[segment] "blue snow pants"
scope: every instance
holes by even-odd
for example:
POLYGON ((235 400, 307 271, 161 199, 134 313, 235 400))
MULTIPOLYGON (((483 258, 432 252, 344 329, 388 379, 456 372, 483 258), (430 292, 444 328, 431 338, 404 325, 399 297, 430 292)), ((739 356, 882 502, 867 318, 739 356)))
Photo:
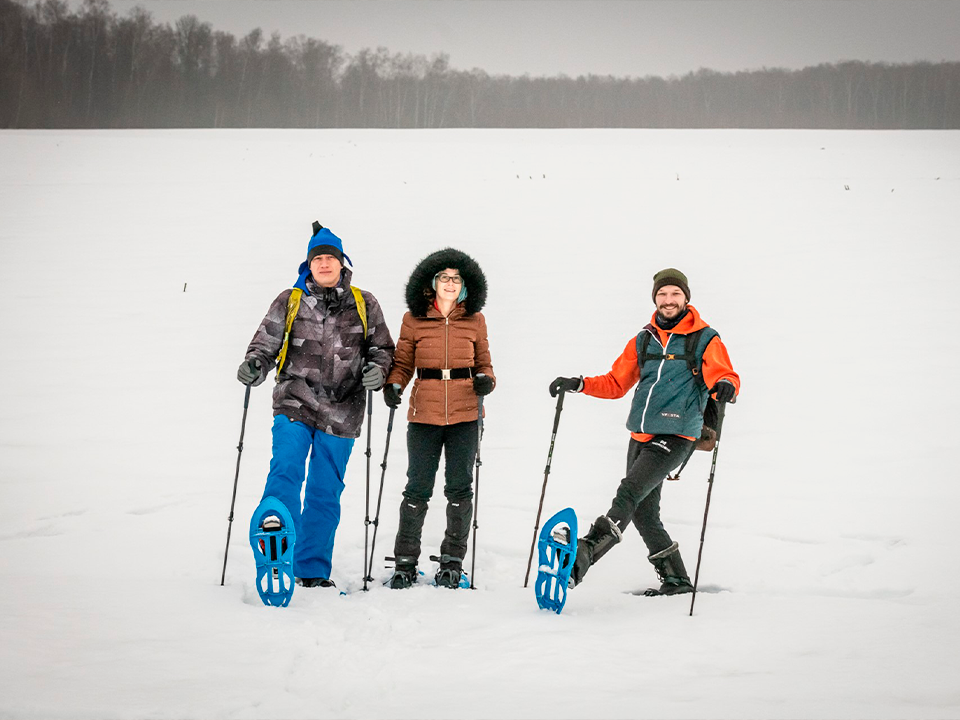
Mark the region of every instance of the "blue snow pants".
POLYGON ((340 519, 340 497, 344 487, 344 473, 355 441, 351 438, 343 438, 330 435, 283 415, 277 415, 274 419, 272 432, 272 457, 263 497, 272 496, 280 500, 293 516, 297 539, 294 551, 294 576, 301 578, 330 578, 335 535, 340 519), (306 475, 306 485, 301 509, 301 492, 306 475))

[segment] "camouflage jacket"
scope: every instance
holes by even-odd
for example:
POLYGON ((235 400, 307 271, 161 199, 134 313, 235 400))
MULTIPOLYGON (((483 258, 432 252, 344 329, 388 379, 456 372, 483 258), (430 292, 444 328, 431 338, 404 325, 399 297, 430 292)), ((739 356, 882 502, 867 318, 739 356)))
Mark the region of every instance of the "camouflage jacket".
MULTIPOLYGON (((379 366, 386 377, 392 362, 395 346, 376 298, 370 292, 362 291, 366 306, 368 333, 365 341, 355 298, 350 290, 351 270, 345 269, 340 284, 334 288, 321 288, 308 277, 297 315, 292 324, 286 360, 273 392, 274 415, 284 415, 334 436, 356 438, 361 434, 366 398, 361 382, 361 370, 368 360, 379 366)), ((247 349, 246 359, 258 359, 261 364, 261 376, 252 384, 260 385, 274 367, 283 342, 287 301, 292 290, 286 289, 274 300, 247 349)))

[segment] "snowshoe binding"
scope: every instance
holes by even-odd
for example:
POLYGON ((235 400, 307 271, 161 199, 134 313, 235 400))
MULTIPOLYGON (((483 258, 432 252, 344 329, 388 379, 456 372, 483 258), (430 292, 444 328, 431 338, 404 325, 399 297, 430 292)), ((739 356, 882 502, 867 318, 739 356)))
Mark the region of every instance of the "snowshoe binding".
POLYGON ((435 575, 434 584, 439 587, 443 587, 452 589, 463 588, 470 588, 470 582, 466 572, 463 571, 462 564, 463 559, 445 554, 438 556, 430 556, 430 560, 440 563, 440 567, 435 575))
POLYGON ((400 556, 395 558, 389 557, 384 559, 395 562, 395 568, 393 576, 383 584, 392 589, 405 589, 410 587, 417 582, 419 575, 416 564, 416 558, 400 556))

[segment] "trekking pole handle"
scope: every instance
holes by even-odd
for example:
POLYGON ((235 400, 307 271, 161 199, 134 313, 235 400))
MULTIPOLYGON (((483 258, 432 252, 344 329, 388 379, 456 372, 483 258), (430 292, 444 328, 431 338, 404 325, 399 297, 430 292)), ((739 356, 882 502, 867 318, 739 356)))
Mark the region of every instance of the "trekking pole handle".
POLYGON ((716 432, 717 434, 717 441, 719 442, 722 430, 723 421, 724 421, 725 410, 727 403, 723 402, 718 403, 718 411, 716 432))
MULTIPOLYGON (((565 393, 565 391, 561 390, 558 395, 555 417, 551 437, 550 448, 545 469, 545 474, 549 474, 552 461, 552 453, 558 429, 560 417, 560 413, 562 412, 565 393)), ((538 516, 538 525, 539 523, 539 514, 538 516)))

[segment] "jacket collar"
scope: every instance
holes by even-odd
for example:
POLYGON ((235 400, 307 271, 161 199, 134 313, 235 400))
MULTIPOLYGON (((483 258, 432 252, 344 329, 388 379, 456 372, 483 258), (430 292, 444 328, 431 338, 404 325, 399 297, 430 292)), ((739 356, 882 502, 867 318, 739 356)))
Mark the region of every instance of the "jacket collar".
MULTIPOLYGON (((465 315, 465 307, 463 302, 456 304, 447 318, 452 321, 465 315)), ((427 318, 434 318, 443 319, 444 317, 438 308, 435 301, 433 301, 428 305, 426 315, 427 318)))
POLYGON ((678 325, 668 330, 661 329, 656 323, 656 310, 652 315, 650 323, 645 328, 655 335, 661 337, 672 334, 688 335, 709 326, 701 317, 694 305, 687 304, 688 313, 678 325))

